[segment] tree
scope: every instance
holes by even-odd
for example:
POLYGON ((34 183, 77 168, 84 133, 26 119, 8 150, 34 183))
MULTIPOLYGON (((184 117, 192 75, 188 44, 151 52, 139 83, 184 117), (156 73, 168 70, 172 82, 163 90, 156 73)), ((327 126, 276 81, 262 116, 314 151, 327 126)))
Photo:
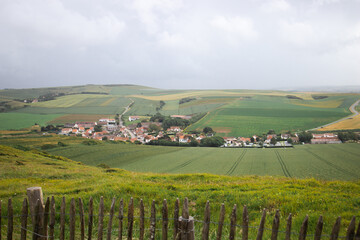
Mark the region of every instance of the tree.
POLYGON ((276 138, 272 137, 274 138, 271 138, 270 143, 271 144, 275 145, 277 142, 276 138))
POLYGON ((287 143, 292 144, 293 142, 294 141, 290 138, 288 138, 287 141, 287 143))
POLYGON ((212 128, 207 126, 207 127, 204 128, 203 131, 205 134, 210 133, 214 132, 213 131, 213 129, 212 128))
POLYGON ((138 122, 136 127, 138 128, 142 127, 142 125, 139 121, 139 124, 138 122))
POLYGON ((310 143, 312 138, 313 138, 312 133, 303 131, 304 132, 302 132, 298 134, 299 140, 300 142, 309 143, 310 143))
POLYGON ((191 140, 189 144, 190 146, 195 147, 199 146, 199 144, 197 140, 193 138, 191 138, 191 140))
POLYGON ((253 144, 255 141, 254 137, 250 137, 252 138, 250 139, 253 144))
POLYGON ((154 124, 150 124, 149 127, 149 131, 152 132, 160 131, 161 127, 157 126, 159 125, 154 124))
POLYGON ((108 137, 107 136, 103 136, 102 139, 104 141, 108 140, 108 137))
POLYGON ((272 129, 270 129, 267 134, 275 134, 275 131, 272 129))
POLYGON ((201 141, 201 146, 208 147, 218 147, 222 146, 225 142, 225 141, 222 137, 216 136, 211 137, 203 138, 201 141))
POLYGON ((98 125, 95 125, 94 130, 96 132, 101 132, 102 130, 102 126, 98 125))

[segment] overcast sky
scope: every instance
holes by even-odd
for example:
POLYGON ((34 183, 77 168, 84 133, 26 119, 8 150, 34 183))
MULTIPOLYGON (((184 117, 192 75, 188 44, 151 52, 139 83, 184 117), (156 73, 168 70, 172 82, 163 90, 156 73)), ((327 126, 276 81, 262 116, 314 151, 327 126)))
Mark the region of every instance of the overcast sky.
POLYGON ((360 85, 360 0, 267 0, 85 0, 0 0, 0 88, 22 88, 90 84, 137 84, 155 87, 183 89, 208 88, 288 88, 300 86, 347 85, 360 85))

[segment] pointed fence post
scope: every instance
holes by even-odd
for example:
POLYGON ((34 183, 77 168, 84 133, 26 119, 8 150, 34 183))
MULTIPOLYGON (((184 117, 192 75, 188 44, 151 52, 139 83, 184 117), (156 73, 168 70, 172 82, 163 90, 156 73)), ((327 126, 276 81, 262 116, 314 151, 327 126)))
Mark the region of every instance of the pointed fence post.
POLYGON ((330 238, 330 240, 334 240, 338 239, 339 231, 340 231, 341 217, 338 217, 333 227, 332 232, 330 238))
POLYGON ((195 233, 194 218, 191 216, 189 216, 188 222, 187 237, 188 240, 195 240, 195 233))
POLYGON ((347 230, 346 239, 347 240, 353 240, 355 236, 355 226, 356 228, 355 221, 356 220, 355 216, 353 216, 351 221, 347 230))
POLYGON ((113 217, 115 210, 115 204, 116 198, 114 197, 111 204, 110 213, 108 225, 107 232, 107 240, 111 240, 112 232, 113 217))
POLYGON ((230 225, 231 223, 230 227, 229 240, 233 240, 235 239, 236 227, 237 214, 236 213, 237 209, 237 205, 235 203, 234 205, 231 216, 230 221, 230 225))
POLYGON ((119 214, 118 218, 119 222, 118 231, 118 239, 120 240, 122 239, 123 227, 124 210, 124 206, 123 199, 120 200, 119 209, 119 214))
POLYGON ((355 240, 360 240, 360 220, 355 234, 355 240))
POLYGON ((277 240, 279 227, 280 223, 280 214, 279 210, 276 210, 276 213, 273 220, 272 231, 271 240, 277 240))
POLYGON ((307 214, 302 224, 299 235, 299 240, 304 240, 306 239, 308 224, 308 216, 307 214))
POLYGON ((52 240, 54 239, 54 235, 55 225, 56 216, 55 201, 54 196, 51 197, 50 209, 50 213, 49 230, 49 239, 52 240))
POLYGON ((179 233, 179 214, 180 202, 178 198, 177 198, 174 205, 174 223, 173 236, 173 240, 176 240, 179 233))
POLYGON ((61 205, 60 216, 60 240, 65 240, 65 214, 66 206, 65 197, 62 197, 61 205))
POLYGON ((266 215, 266 209, 264 209, 262 215, 262 216, 259 227, 257 235, 256 240, 262 240, 264 230, 266 215))
MULTIPOLYGON (((23 203, 21 215, 21 234, 20 239, 22 240, 26 240, 26 238, 27 230, 26 232, 27 227, 28 209, 28 202, 26 198, 24 198, 23 203)), ((1 212, 0 214, 1 216, 1 212)), ((1 226, 1 222, 0 224, 1 226)))
POLYGON ((85 222, 84 211, 83 202, 81 198, 78 198, 79 211, 80 221, 80 239, 83 240, 85 239, 85 222))
POLYGON ((183 240, 187 240, 187 232, 188 228, 189 214, 188 203, 188 199, 187 196, 184 200, 182 212, 181 223, 181 232, 180 234, 181 238, 179 239, 183 240))
POLYGON ((92 238, 93 221, 93 199, 91 196, 89 200, 89 204, 88 221, 88 240, 91 240, 92 238))
POLYGON ((219 217, 219 221, 217 233, 217 238, 215 239, 220 240, 221 240, 222 235, 222 231, 225 217, 225 206, 223 202, 221 205, 219 217))
POLYGON ((143 212, 145 212, 143 200, 142 198, 140 201, 140 217, 139 221, 140 219, 140 224, 139 229, 140 227, 139 231, 140 230, 139 240, 143 240, 144 239, 145 227, 145 213, 143 212))
POLYGON ((248 231, 249 219, 247 207, 245 204, 243 210, 243 214, 242 229, 243 229, 242 234, 242 240, 248 240, 248 231))
MULTIPOLYGON (((45 204, 43 220, 44 221, 42 225, 43 225, 42 234, 42 235, 47 236, 48 236, 48 230, 49 216, 50 200, 50 199, 48 196, 45 204)), ((46 238, 48 237, 43 237, 44 240, 48 239, 46 238)))
POLYGON ((128 230, 127 239, 130 240, 132 239, 133 231, 133 225, 134 211, 134 207, 133 198, 131 197, 128 208, 128 230))
POLYGON ((7 240, 12 240, 13 238, 13 209, 12 200, 10 197, 8 200, 8 216, 7 233, 7 240))
POLYGON ((315 232, 315 235, 314 240, 320 240, 321 238, 323 227, 323 218, 321 215, 318 220, 315 232))
POLYGON ((33 234, 33 238, 31 239, 35 240, 40 239, 41 229, 40 231, 41 225, 41 210, 40 210, 42 206, 41 207, 42 203, 41 204, 40 199, 38 199, 34 210, 35 216, 35 221, 33 225, 34 225, 33 234))
POLYGON ((162 213, 162 222, 163 220, 162 227, 162 240, 167 240, 168 238, 168 211, 167 200, 165 199, 163 200, 162 213))
POLYGON ((209 239, 209 235, 210 219, 210 205, 209 201, 207 201, 205 207, 204 216, 204 220, 202 234, 202 240, 207 240, 209 239))
POLYGON ((291 240, 291 236, 292 220, 292 214, 290 213, 287 219, 287 223, 285 236, 285 240, 291 240))
POLYGON ((104 200, 102 195, 100 199, 99 209, 98 226, 98 240, 102 240, 103 238, 103 228, 104 212, 104 200))
POLYGON ((69 215, 70 221, 69 225, 70 235, 69 239, 71 240, 75 240, 75 225, 76 217, 75 219, 76 215, 75 217, 76 212, 75 207, 75 200, 76 199, 72 198, 70 204, 70 213, 69 215))
POLYGON ((152 239, 155 239, 156 223, 156 213, 155 200, 152 201, 151 209, 150 226, 150 237, 148 238, 152 239))

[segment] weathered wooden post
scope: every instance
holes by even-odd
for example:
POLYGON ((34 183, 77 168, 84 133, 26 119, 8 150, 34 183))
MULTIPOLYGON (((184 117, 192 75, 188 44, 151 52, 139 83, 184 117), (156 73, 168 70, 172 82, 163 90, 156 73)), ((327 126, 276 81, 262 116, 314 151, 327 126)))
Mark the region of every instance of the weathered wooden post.
POLYGON ((287 219, 287 224, 286 229, 285 240, 290 240, 291 236, 292 220, 292 214, 290 213, 287 219))
POLYGON ((30 212, 32 219, 33 227, 35 228, 36 219, 36 215, 39 214, 40 220, 39 218, 40 224, 40 226, 36 226, 40 229, 39 231, 43 236, 44 232, 44 207, 42 188, 40 187, 29 187, 31 188, 27 188, 27 194, 30 212), (40 203, 39 206, 39 212, 36 212, 36 206, 38 199, 40 203))
POLYGON ((150 237, 148 238, 152 239, 155 239, 156 225, 156 213, 155 200, 153 200, 152 203, 151 208, 150 225, 150 237))
POLYGON ((132 240, 133 234, 133 229, 134 213, 134 202, 132 197, 131 197, 129 202, 128 211, 128 229, 127 238, 128 240, 132 240))
POLYGON ((107 233, 107 240, 111 240, 112 232, 112 228, 113 218, 115 210, 115 206, 116 198, 114 197, 111 204, 110 214, 109 219, 107 233))
POLYGON ((330 240, 334 240, 338 239, 339 231, 340 231, 341 217, 338 217, 333 227, 332 232, 330 238, 330 240))
POLYGON ((221 205, 219 219, 219 221, 217 233, 217 238, 215 239, 220 240, 221 240, 222 234, 223 225, 225 216, 225 206, 223 202, 221 205))
POLYGON ((28 215, 28 202, 26 198, 24 198, 22 209, 21 216, 21 234, 20 239, 22 240, 26 240, 27 219, 28 215))
POLYGON ((202 234, 202 240, 208 240, 209 238, 209 233, 210 217, 210 204, 208 200, 206 203, 204 214, 204 220, 202 234))
POLYGON ((123 199, 120 200, 119 209, 119 213, 118 218, 119 222, 118 231, 118 239, 122 239, 123 227, 124 210, 124 203, 123 199))
POLYGON ((163 220, 162 227, 162 240, 167 240, 168 238, 168 211, 167 200, 165 199, 163 200, 162 215, 162 222, 163 220))
POLYGON ((139 228, 140 228, 139 240, 143 240, 144 238, 145 220, 144 222, 145 218, 145 210, 143 200, 142 198, 140 201, 140 224, 139 228))
POLYGON ((320 240, 321 238, 323 226, 323 218, 321 215, 318 220, 315 232, 315 235, 314 240, 320 240))
POLYGON ((195 238, 194 219, 192 216, 187 216, 189 217, 185 218, 182 216, 180 216, 179 219, 179 223, 181 227, 180 234, 180 238, 177 239, 186 240, 194 240, 195 238))
POLYGON ((174 209, 174 223, 173 236, 173 240, 176 240, 179 233, 179 214, 180 202, 178 198, 177 198, 175 202, 174 209))
POLYGON ((98 238, 96 239, 101 240, 103 239, 103 228, 104 212, 104 200, 102 195, 100 199, 99 209, 99 213, 98 216, 99 214, 98 223, 98 238))
POLYGON ((266 209, 264 209, 262 215, 262 216, 259 227, 257 235, 256 240, 262 240, 264 230, 265 224, 266 213, 266 209))
POLYGON ((235 203, 231 214, 230 221, 230 229, 229 238, 230 240, 234 240, 235 238, 236 229, 237 213, 236 215, 237 210, 237 206, 235 203))
POLYGON ((247 207, 248 206, 244 205, 243 210, 243 221, 242 223, 243 227, 242 225, 243 230, 242 235, 242 240, 248 240, 248 231, 249 219, 247 207))
POLYGON ((7 240, 12 240, 13 234, 13 209, 12 200, 10 197, 8 200, 8 217, 7 234, 7 240))
POLYGON ((279 210, 276 210, 276 213, 274 217, 273 222, 272 231, 271 240, 277 240, 278 235, 278 231, 280 223, 280 215, 279 210))

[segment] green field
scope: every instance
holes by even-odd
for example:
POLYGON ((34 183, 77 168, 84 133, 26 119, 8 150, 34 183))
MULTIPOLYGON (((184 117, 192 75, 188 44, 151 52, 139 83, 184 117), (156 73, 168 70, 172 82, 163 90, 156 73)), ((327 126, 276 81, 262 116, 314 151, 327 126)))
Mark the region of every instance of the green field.
MULTIPOLYGON (((106 169, 83 165, 65 158, 57 157, 34 149, 25 151, 0 145, 0 199, 3 203, 2 215, 7 216, 6 201, 10 196, 13 200, 15 216, 20 213, 22 200, 26 195, 26 187, 41 186, 46 197, 54 195, 56 200, 56 212, 60 212, 60 198, 65 195, 67 202, 67 213, 69 208, 69 202, 71 198, 83 198, 86 212, 89 196, 94 198, 95 210, 98 206, 100 196, 104 196, 106 206, 105 210, 108 215, 111 199, 115 196, 118 200, 123 197, 126 207, 130 197, 134 197, 137 214, 140 199, 144 199, 146 214, 146 218, 150 216, 149 209, 152 199, 156 201, 158 210, 157 217, 161 218, 160 204, 163 199, 167 199, 169 203, 169 213, 173 212, 173 205, 176 198, 188 197, 190 201, 190 213, 195 219, 202 220, 206 200, 210 200, 212 220, 217 221, 219 214, 220 203, 225 203, 226 209, 224 235, 228 236, 228 227, 232 205, 237 203, 238 207, 237 213, 239 217, 237 223, 241 224, 242 205, 246 204, 249 210, 250 220, 250 226, 258 226, 262 209, 267 208, 266 228, 271 228, 273 217, 277 208, 281 211, 280 230, 284 231, 286 218, 290 212, 293 216, 293 230, 297 233, 305 216, 309 214, 309 223, 308 234, 314 234, 316 222, 321 214, 324 218, 324 233, 330 234, 333 223, 338 216, 342 216, 340 236, 344 236, 348 225, 352 216, 360 217, 360 181, 320 181, 313 179, 307 179, 303 180, 283 177, 259 176, 234 177, 204 174, 170 174, 137 173, 114 169, 110 172, 106 169)), ((202 223, 195 223, 196 239, 200 238, 202 223)), ((27 138, 31 143, 49 142, 50 136, 39 140, 27 138)), ((216 236, 216 225, 211 225, 211 240, 216 236)), ((256 235, 256 229, 251 228, 249 234, 250 239, 254 239, 256 235)), ((265 231, 264 239, 270 239, 271 231, 265 231)), ((15 227, 15 239, 19 239, 19 228, 15 227)), ((65 143, 75 144, 78 140, 74 138, 65 143)), ((353 151, 353 145, 346 145, 347 151, 353 151)), ((135 228, 139 227, 139 219, 135 219, 135 228)), ((15 217, 15 226, 19 225, 19 218, 15 217)), ((241 237, 241 229, 237 228, 237 236, 241 237)), ((6 231, 6 227, 1 229, 4 237, 6 231)), ((109 218, 105 217, 105 227, 109 218)), ((17 144, 24 143, 21 139, 17 144)), ((149 226, 148 219, 145 227, 149 226)), ((96 216, 93 222, 97 223, 96 216)), ((118 201, 115 208, 118 209, 118 201)), ((156 234, 160 236, 161 231, 156 234)))
POLYGON ((12 113, 0 113, 0 122, 2 123, 0 126, 0 130, 17 129, 27 128, 30 127, 36 123, 40 125, 46 125, 46 123, 56 118, 62 116, 59 114, 43 114, 21 113, 16 113, 10 112, 12 113))
POLYGON ((214 148, 203 148, 148 146, 107 142, 100 142, 92 147, 80 143, 85 139, 54 136, 43 138, 14 138, 0 139, 0 144, 13 145, 34 146, 39 148, 46 144, 55 144, 59 141, 70 141, 67 147, 57 147, 46 150, 52 154, 64 156, 76 161, 95 166, 101 163, 114 167, 139 172, 170 173, 207 173, 234 176, 258 175, 263 176, 280 176, 300 178, 313 178, 323 180, 358 180, 360 176, 360 149, 358 144, 298 145, 290 149, 268 149, 214 148))

